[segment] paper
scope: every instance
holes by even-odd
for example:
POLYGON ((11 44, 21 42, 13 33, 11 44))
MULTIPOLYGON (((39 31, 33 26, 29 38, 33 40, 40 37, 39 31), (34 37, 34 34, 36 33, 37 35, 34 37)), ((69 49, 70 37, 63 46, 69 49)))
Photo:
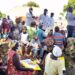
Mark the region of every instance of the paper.
POLYGON ((41 69, 38 64, 33 61, 30 59, 25 59, 27 60, 22 60, 20 61, 22 65, 26 68, 31 68, 35 70, 41 70, 41 69))

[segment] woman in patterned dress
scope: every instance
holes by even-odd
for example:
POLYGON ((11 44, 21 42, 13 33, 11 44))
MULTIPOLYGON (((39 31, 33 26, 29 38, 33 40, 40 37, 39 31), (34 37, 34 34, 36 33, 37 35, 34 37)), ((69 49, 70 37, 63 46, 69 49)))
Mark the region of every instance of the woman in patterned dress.
POLYGON ((26 74, 26 71, 32 72, 33 70, 34 69, 30 69, 22 67, 21 63, 20 62, 19 58, 16 52, 16 51, 18 47, 18 43, 11 43, 10 46, 10 50, 9 48, 7 55, 8 53, 8 56, 7 63, 8 61, 7 65, 8 69, 7 67, 7 75, 31 75, 31 73, 29 74, 30 73, 26 74))

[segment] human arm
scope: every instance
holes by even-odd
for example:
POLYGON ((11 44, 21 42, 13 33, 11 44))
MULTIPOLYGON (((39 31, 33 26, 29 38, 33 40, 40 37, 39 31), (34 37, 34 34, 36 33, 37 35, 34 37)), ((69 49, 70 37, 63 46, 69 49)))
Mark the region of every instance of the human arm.
POLYGON ((20 62, 19 59, 18 55, 16 53, 13 57, 13 64, 16 68, 17 70, 24 71, 33 71, 33 69, 26 68, 22 67, 20 62))

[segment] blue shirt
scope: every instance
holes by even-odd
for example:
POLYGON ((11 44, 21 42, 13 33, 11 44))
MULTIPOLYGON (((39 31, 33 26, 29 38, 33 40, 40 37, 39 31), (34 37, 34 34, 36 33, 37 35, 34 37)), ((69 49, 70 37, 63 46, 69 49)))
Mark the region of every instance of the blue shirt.
POLYGON ((53 36, 54 36, 55 44, 55 45, 62 46, 63 46, 63 42, 65 38, 64 39, 64 35, 60 34, 62 33, 55 32, 53 36))
POLYGON ((45 38, 45 35, 43 30, 38 28, 36 32, 37 35, 39 40, 40 40, 41 43, 45 38))

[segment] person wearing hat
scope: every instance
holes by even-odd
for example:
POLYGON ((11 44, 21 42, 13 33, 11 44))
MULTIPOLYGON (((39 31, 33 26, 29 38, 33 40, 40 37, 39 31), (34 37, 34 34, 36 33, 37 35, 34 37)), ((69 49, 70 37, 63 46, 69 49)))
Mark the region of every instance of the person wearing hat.
POLYGON ((58 60, 58 57, 62 56, 62 52, 61 48, 57 47, 59 46, 54 46, 54 49, 53 47, 52 53, 48 53, 48 54, 45 59, 45 68, 44 75, 64 75, 63 72, 63 68, 61 64, 60 60, 58 60))
POLYGON ((9 45, 9 49, 10 48, 7 53, 7 75, 24 75, 22 74, 26 71, 31 71, 32 73, 33 69, 30 69, 22 67, 20 62, 18 54, 17 55, 16 51, 18 48, 18 43, 14 41, 11 41, 9 45))

